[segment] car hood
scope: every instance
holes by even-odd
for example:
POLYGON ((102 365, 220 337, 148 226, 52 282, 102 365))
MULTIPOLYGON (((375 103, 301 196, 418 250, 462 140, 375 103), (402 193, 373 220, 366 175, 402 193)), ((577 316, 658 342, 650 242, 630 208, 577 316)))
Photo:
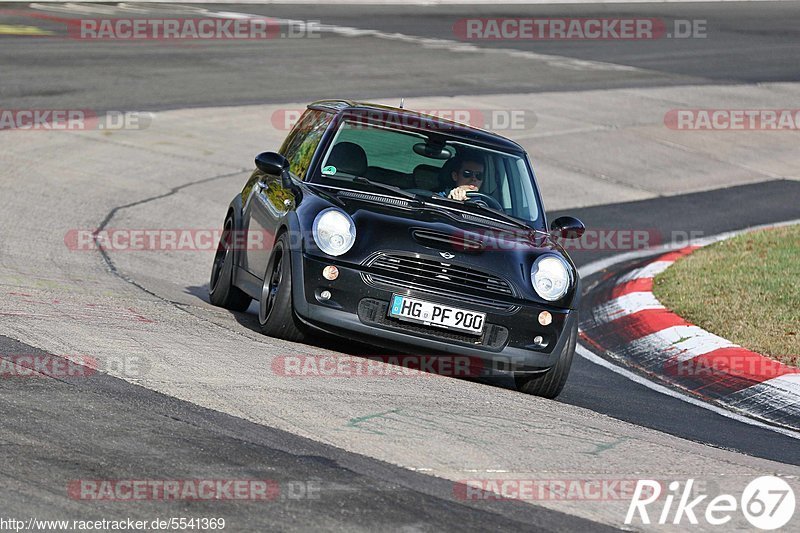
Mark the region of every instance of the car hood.
POLYGON ((383 196, 380 202, 338 196, 343 201, 339 207, 350 215, 356 226, 356 240, 352 249, 337 259, 368 270, 380 255, 415 257, 467 268, 501 277, 511 285, 514 294, 502 298, 510 301, 534 301, 553 307, 571 307, 578 276, 573 263, 561 246, 547 234, 539 231, 517 228, 487 216, 430 206, 426 208, 413 207, 413 202, 383 196), (572 270, 574 282, 564 299, 554 302, 545 301, 533 290, 530 279, 531 268, 536 259, 545 254, 554 254, 564 258, 572 270))

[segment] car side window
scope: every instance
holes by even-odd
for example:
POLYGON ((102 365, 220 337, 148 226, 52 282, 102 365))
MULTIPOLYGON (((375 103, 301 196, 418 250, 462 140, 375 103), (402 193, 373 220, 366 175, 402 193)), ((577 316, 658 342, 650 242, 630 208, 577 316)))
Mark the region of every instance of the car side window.
POLYGON ((279 152, 286 157, 290 164, 289 172, 301 180, 304 179, 310 165, 311 159, 324 133, 334 116, 334 115, 323 111, 313 110, 307 110, 301 117, 284 142, 279 152))

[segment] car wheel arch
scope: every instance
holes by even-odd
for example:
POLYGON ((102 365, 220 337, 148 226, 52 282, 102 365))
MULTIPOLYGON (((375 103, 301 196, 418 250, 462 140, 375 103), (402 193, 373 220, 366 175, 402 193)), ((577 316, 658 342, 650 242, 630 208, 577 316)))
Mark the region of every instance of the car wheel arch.
MULTIPOLYGON (((308 309, 309 305, 305 298, 305 292, 302 259, 302 239, 299 241, 289 237, 289 252, 288 256, 290 263, 290 268, 292 279, 292 303, 295 313, 301 317, 309 315, 308 309)), ((296 235, 302 235, 299 218, 296 212, 290 211, 281 223, 276 231, 275 240, 277 241, 283 234, 296 235)))
MULTIPOLYGON (((233 232, 241 231, 243 227, 243 219, 241 205, 241 198, 237 195, 229 204, 225 219, 226 221, 230 216, 233 220, 233 232)), ((238 270, 241 264, 241 250, 234 248, 233 252, 234 256, 233 285, 237 287, 238 270)))

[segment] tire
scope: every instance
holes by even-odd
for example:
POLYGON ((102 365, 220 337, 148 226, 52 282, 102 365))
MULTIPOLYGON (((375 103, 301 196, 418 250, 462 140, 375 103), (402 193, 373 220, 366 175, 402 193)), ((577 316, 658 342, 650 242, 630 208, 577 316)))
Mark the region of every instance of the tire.
POLYGON ((302 342, 307 336, 305 329, 294 313, 292 297, 291 258, 287 237, 284 233, 276 242, 265 273, 259 304, 259 321, 262 333, 269 336, 295 342, 302 342))
POLYGON ((557 397, 561 392, 566 382, 570 370, 576 347, 577 339, 577 320, 575 320, 575 324, 569 333, 570 337, 566 343, 558 360, 555 365, 543 373, 532 376, 525 374, 515 374, 516 390, 529 394, 546 398, 553 399, 557 397))
POLYGON ((231 244, 232 240, 231 235, 233 228, 233 217, 227 217, 215 256, 209 283, 209 301, 214 305, 236 311, 245 311, 253 299, 233 284, 233 278, 234 256, 231 244))

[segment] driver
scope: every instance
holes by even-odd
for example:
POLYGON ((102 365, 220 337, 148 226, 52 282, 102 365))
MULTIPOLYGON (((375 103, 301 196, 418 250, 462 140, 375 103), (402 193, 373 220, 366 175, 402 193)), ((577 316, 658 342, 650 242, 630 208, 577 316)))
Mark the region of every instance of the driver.
POLYGON ((474 156, 467 155, 456 161, 455 168, 450 174, 455 186, 449 190, 444 191, 438 194, 441 196, 461 201, 467 200, 467 192, 474 191, 478 191, 485 177, 484 170, 484 164, 482 160, 474 156))

